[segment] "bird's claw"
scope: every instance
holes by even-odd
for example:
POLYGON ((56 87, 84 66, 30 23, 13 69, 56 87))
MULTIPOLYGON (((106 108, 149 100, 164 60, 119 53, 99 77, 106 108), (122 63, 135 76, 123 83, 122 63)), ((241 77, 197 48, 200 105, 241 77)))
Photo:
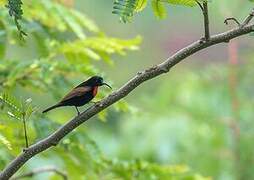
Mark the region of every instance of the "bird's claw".
POLYGON ((202 37, 199 41, 200 44, 202 44, 206 42, 206 41, 205 37, 202 37))
POLYGON ((26 153, 28 150, 28 148, 23 148, 23 152, 26 153))

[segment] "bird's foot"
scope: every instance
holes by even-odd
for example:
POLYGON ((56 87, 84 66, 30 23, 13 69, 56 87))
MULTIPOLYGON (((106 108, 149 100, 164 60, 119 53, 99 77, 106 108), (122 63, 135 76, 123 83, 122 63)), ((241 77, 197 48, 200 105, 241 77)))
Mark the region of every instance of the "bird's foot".
POLYGON ((206 41, 205 37, 202 37, 199 41, 200 44, 202 44, 206 42, 206 41))
POLYGON ((80 114, 80 112, 76 106, 75 107, 75 108, 77 112, 77 116, 81 115, 80 114))
POLYGON ((26 153, 28 150, 28 148, 23 148, 23 152, 26 153))

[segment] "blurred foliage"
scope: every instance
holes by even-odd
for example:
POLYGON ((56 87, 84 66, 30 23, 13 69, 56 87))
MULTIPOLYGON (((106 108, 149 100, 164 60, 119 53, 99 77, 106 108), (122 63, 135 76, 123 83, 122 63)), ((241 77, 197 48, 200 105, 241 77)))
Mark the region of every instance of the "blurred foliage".
POLYGON ((56 156, 52 153, 49 153, 49 158, 53 161, 59 162, 65 160, 63 167, 71 177, 71 179, 80 179, 84 178, 93 179, 155 179, 179 179, 202 180, 208 180, 211 178, 205 178, 199 175, 192 172, 189 168, 184 165, 169 166, 156 164, 137 159, 130 161, 122 161, 115 158, 112 160, 104 156, 100 151, 97 146, 95 142, 90 139, 83 130, 78 130, 77 132, 72 134, 62 142, 62 149, 58 148, 57 151, 58 156, 56 156), (82 136, 79 136, 81 132, 82 136))
MULTIPOLYGON (((105 66, 111 66, 114 62, 111 55, 125 55, 128 50, 137 50, 141 40, 139 36, 129 40, 110 37, 100 30, 96 23, 84 14, 58 1, 46 0, 41 1, 35 0, 25 0, 21 1, 11 0, 7 1, 1 1, 0 22, 0 89, 1 93, 0 100, 0 169, 4 168, 11 160, 21 152, 24 147, 22 121, 24 117, 28 123, 28 131, 30 144, 36 142, 52 133, 64 123, 65 119, 72 116, 67 109, 61 116, 42 115, 38 107, 44 103, 49 104, 50 97, 54 97, 55 101, 64 95, 66 91, 79 82, 94 74, 103 74, 97 66, 99 60, 105 66), (20 40, 20 35, 26 40, 20 40), (23 37, 25 33, 29 36, 23 37), (9 11, 5 8, 6 4, 9 11)), ((34 158, 25 165, 19 173, 20 174, 45 165, 54 165, 67 172, 70 179, 185 179, 199 180, 206 179, 190 170, 184 165, 160 165, 142 160, 124 161, 107 158, 99 149, 94 141, 89 138, 84 127, 80 127, 62 141, 59 146, 34 158)), ((122 100, 110 110, 111 114, 129 110, 130 106, 122 100)), ((44 174, 33 177, 40 179, 56 179, 58 175, 50 174, 44 174)), ((108 111, 104 111, 97 117, 103 120, 107 119, 108 111)), ((105 96, 105 91, 99 97, 105 96)))
MULTIPOLYGON (((29 35, 26 47, 31 46, 33 59, 28 57, 19 55, 6 57, 6 48, 15 48, 11 46, 19 46, 20 42, 16 35, 15 26, 4 9, 1 10, 1 35, 1 41, 3 42, 1 50, 0 75, 1 89, 12 89, 18 85, 25 86, 32 86, 39 91, 47 91, 49 87, 53 88, 62 82, 66 87, 70 87, 71 77, 83 76, 87 77, 93 74, 98 73, 98 69, 94 66, 95 61, 102 60, 109 64, 114 64, 111 55, 114 54, 125 55, 125 50, 136 50, 141 40, 140 36, 130 40, 126 40, 109 37, 102 32, 94 22, 85 15, 73 9, 69 9, 63 5, 53 1, 24 1, 24 25, 27 29, 26 31, 29 35), (68 73, 68 76, 59 76, 68 73)), ((60 93, 52 89, 53 93, 60 93)))
MULTIPOLYGON (((104 130, 107 135, 101 138, 94 128, 89 131, 94 136, 99 136, 102 142, 97 142, 99 146, 104 147, 103 142, 107 141, 109 144, 106 148, 111 156, 117 155, 124 159, 132 157, 137 157, 160 163, 170 163, 175 164, 182 163, 186 164, 202 174, 206 176, 212 175, 216 179, 253 179, 254 158, 253 144, 254 130, 253 120, 254 114, 253 110, 254 94, 253 81, 252 77, 254 73, 253 67, 254 63, 253 53, 249 56, 244 56, 242 64, 234 67, 228 66, 224 64, 210 65, 205 68, 195 68, 191 70, 180 68, 181 73, 179 73, 179 69, 171 72, 170 76, 165 77, 160 84, 144 92, 140 102, 139 111, 135 115, 129 116, 125 116, 118 125, 113 125, 118 118, 114 119, 108 128, 112 128, 111 131, 104 130), (236 82, 236 91, 229 86, 229 81, 233 72, 237 75, 236 82), (234 100, 231 96, 236 96, 238 100, 237 108, 235 110, 234 100), (117 138, 112 140, 112 136, 117 138)), ((98 130, 102 133, 103 127, 98 130)))
POLYGON ((2 105, 1 109, 2 108, 3 109, 6 107, 8 110, 7 114, 17 120, 22 120, 23 118, 28 119, 35 110, 32 105, 31 102, 32 101, 31 99, 27 99, 27 100, 23 102, 22 100, 18 101, 17 100, 15 97, 11 97, 11 96, 7 94, 4 94, 0 95, 0 101, 2 105))
MULTIPOLYGON (((12 118, 18 121, 22 121, 23 125, 24 136, 26 147, 26 149, 29 145, 28 139, 27 136, 27 122, 30 117, 35 110, 35 109, 32 105, 32 99, 30 98, 25 101, 19 100, 18 102, 16 98, 11 96, 7 94, 3 94, 1 95, 0 96, 0 100, 2 107, 2 113, 1 111, 0 117, 5 113, 5 109, 7 109, 7 114, 12 118)), ((7 143, 4 143, 9 150, 12 144, 5 139, 7 143)))

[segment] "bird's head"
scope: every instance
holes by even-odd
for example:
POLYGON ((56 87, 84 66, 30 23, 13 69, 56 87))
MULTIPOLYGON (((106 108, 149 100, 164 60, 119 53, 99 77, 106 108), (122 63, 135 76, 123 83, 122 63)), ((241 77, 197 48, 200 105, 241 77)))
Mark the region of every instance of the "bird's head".
POLYGON ((112 89, 112 87, 106 83, 104 81, 103 83, 103 78, 99 76, 94 76, 92 77, 88 80, 88 81, 90 85, 95 86, 101 86, 105 85, 110 88, 112 89))

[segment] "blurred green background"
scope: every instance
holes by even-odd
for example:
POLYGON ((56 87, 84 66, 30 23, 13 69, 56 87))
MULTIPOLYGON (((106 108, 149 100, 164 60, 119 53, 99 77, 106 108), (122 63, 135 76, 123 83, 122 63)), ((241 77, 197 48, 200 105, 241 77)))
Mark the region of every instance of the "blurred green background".
MULTIPOLYGON (((33 158, 18 172, 21 174, 43 166, 53 166, 66 172, 70 179, 201 179, 206 178, 225 180, 241 179, 246 180, 254 179, 254 150, 253 141, 254 137, 253 124, 254 91, 253 82, 254 49, 253 37, 248 35, 226 43, 209 48, 188 58, 173 68, 170 72, 148 82, 137 88, 125 99, 87 122, 62 141, 60 145, 33 158)), ((117 15, 112 14, 113 1, 97 0, 80 0, 50 1, 24 1, 24 16, 22 26, 28 35, 23 43, 19 41, 15 24, 9 16, 6 7, 1 9, 1 34, 0 86, 2 93, 8 93, 11 98, 7 100, 21 107, 20 102, 32 98, 32 105, 36 109, 31 117, 27 118, 30 143, 34 143, 53 132, 56 128, 76 115, 75 108, 65 108, 57 109, 45 115, 40 114, 42 110, 56 102, 74 86, 94 74, 100 74, 115 90, 120 87, 139 71, 161 62, 178 50, 195 41, 203 35, 203 18, 199 7, 167 5, 167 18, 162 20, 155 17, 149 4, 145 10, 135 15, 131 23, 121 23, 117 15)), ((22 121, 12 108, 2 103, 0 122, 0 170, 23 149, 24 143, 22 121)), ((227 27, 223 22, 225 18, 233 16, 240 20, 245 18, 253 6, 250 1, 233 0, 215 1, 210 2, 210 25, 212 34, 225 31, 235 26, 232 22, 227 27)), ((45 173, 31 178, 34 179, 59 179, 55 173, 45 173)), ((97 100, 111 93, 107 88, 101 88, 97 100)))

